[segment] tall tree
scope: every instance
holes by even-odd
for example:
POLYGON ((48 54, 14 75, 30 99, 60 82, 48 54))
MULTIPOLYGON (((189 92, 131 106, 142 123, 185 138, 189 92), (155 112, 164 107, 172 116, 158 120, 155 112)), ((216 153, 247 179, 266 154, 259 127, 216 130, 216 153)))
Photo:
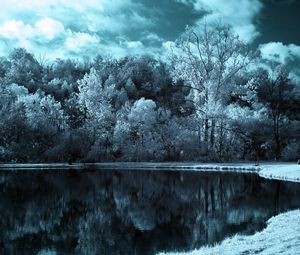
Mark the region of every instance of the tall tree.
POLYGON ((191 89, 187 100, 192 101, 199 120, 199 130, 203 129, 203 140, 205 147, 206 152, 209 139, 212 148, 214 145, 215 129, 218 116, 223 111, 223 107, 228 100, 230 95, 235 89, 235 78, 253 61, 254 56, 245 44, 231 31, 230 27, 224 25, 216 24, 210 26, 206 25, 200 29, 192 28, 187 27, 186 31, 177 41, 171 56, 171 63, 173 76, 175 80, 183 80, 187 86, 191 89), (209 135, 209 128, 211 132, 209 135))
MULTIPOLYGON (((275 146, 274 150, 276 159, 280 158, 283 146, 283 132, 284 127, 288 124, 289 120, 287 117, 288 111, 292 108, 294 103, 292 99, 293 99, 293 86, 289 78, 289 74, 284 66, 281 65, 276 67, 271 72, 262 71, 260 75, 257 80, 258 86, 258 95, 260 100, 268 107, 269 111, 269 115, 271 119, 272 130, 275 146)), ((292 111, 296 113, 295 109, 292 111)))
POLYGON ((112 138, 111 136, 114 124, 114 115, 113 108, 111 104, 111 99, 113 98, 115 91, 113 84, 110 84, 110 86, 106 86, 102 83, 102 79, 97 72, 96 69, 92 68, 89 73, 85 75, 83 79, 79 81, 79 102, 81 106, 81 110, 85 116, 85 121, 84 128, 88 134, 90 138, 91 149, 89 158, 95 160, 100 160, 109 156, 110 150, 112 146, 112 138))

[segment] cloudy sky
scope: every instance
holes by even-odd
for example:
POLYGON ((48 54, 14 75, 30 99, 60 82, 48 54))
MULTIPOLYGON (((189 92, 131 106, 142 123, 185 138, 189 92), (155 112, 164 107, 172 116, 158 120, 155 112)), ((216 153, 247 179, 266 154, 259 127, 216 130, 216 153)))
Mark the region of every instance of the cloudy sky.
POLYGON ((218 20, 230 24, 243 40, 260 49, 265 59, 284 63, 294 67, 294 72, 300 74, 296 66, 300 66, 300 0, 294 0, 84 0, 1 0, 0 17, 0 55, 7 55, 14 47, 23 47, 36 54, 44 56, 49 59, 73 57, 78 58, 85 56, 93 56, 97 53, 119 57, 130 54, 161 54, 169 42, 174 41, 183 32, 186 25, 199 25, 205 21, 218 20))

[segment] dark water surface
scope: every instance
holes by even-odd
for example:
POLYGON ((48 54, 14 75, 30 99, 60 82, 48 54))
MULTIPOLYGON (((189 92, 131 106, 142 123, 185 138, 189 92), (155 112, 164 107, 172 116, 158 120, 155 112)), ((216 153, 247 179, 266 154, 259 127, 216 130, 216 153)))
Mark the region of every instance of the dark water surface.
POLYGON ((155 254, 161 251, 186 251, 221 240, 230 235, 237 233, 251 234, 263 228, 266 220, 280 212, 300 207, 300 184, 266 180, 252 174, 181 171, 120 170, 70 171, 42 170, 44 171, 0 171, 0 254, 41 254, 48 250, 50 254, 81 254, 85 255, 104 254, 155 254))

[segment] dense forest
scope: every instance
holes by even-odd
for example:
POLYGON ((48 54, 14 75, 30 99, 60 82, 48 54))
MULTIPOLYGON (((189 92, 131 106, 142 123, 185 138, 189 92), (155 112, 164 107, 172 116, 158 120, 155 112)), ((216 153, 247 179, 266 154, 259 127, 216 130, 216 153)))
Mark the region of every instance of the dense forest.
POLYGON ((36 57, 22 48, 15 49, 9 56, 0 58, 0 162, 56 162, 77 161, 81 162, 116 161, 197 161, 266 160, 296 160, 300 154, 300 84, 291 78, 288 68, 282 65, 262 61, 259 52, 242 42, 228 26, 216 25, 200 30, 187 28, 185 32, 161 59, 149 56, 130 56, 118 59, 107 56, 110 52, 103 52, 91 59, 80 60, 62 59, 51 61, 36 57))

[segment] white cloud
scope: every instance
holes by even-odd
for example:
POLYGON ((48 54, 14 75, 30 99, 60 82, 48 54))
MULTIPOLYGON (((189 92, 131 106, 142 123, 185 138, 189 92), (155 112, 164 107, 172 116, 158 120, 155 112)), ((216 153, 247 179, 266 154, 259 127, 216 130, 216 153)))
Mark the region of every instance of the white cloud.
POLYGON ((47 38, 51 40, 52 39, 57 35, 64 32, 64 28, 63 24, 58 21, 55 20, 50 18, 46 18, 41 20, 39 20, 35 25, 37 35, 38 34, 44 35, 47 38))
MULTIPOLYGON (((93 8, 102 9, 107 7, 109 2, 111 6, 115 6, 108 0, 85 0, 84 2, 81 0, 22 0, 1 0, 1 14, 4 13, 5 15, 5 10, 10 10, 12 9, 16 10, 29 11, 33 10, 40 13, 42 15, 49 12, 53 11, 52 7, 59 8, 67 8, 79 11, 83 11, 89 8, 93 8)), ((120 0, 116 0, 116 6, 122 4, 120 0)), ((123 3, 128 1, 124 0, 123 3)))
POLYGON ((29 25, 24 24, 23 21, 11 20, 9 20, 0 25, 0 36, 2 36, 6 38, 12 38, 14 39, 22 37, 23 38, 27 38, 33 35, 34 33, 34 29, 29 25))
POLYGON ((101 32, 106 31, 112 33, 118 34, 125 31, 129 31, 136 28, 144 28, 152 25, 152 21, 144 17, 135 12, 130 13, 130 15, 122 12, 118 13, 111 14, 110 12, 104 13, 95 12, 91 12, 86 15, 86 19, 87 29, 92 32, 101 32))
POLYGON ((290 71, 290 78, 294 79, 295 81, 300 82, 300 72, 298 66, 299 68, 300 62, 300 47, 299 45, 291 44, 285 45, 281 42, 271 42, 269 43, 263 44, 259 46, 263 60, 267 60, 263 64, 268 70, 272 71, 272 67, 271 67, 270 63, 274 62, 278 64, 282 64, 286 66, 290 71))
POLYGON ((144 40, 146 40, 150 42, 163 42, 163 39, 160 37, 155 33, 149 33, 145 34, 142 38, 144 40))
POLYGON ((232 0, 177 0, 177 1, 188 5, 192 5, 196 11, 203 11, 208 13, 198 21, 198 25, 202 25, 204 21, 208 23, 213 22, 219 22, 217 21, 225 22, 231 25, 236 33, 238 33, 243 40, 247 42, 252 42, 259 34, 256 27, 253 22, 255 17, 261 11, 263 4, 258 0, 238 0, 240 1, 232 0))
POLYGON ((78 52, 83 48, 95 44, 99 43, 99 39, 95 36, 93 36, 87 33, 77 32, 79 33, 76 33, 70 37, 67 38, 65 42, 66 49, 71 51, 78 52))
POLYGON ((0 25, 0 41, 6 44, 5 50, 1 49, 2 55, 7 54, 9 50, 11 50, 15 47, 21 47, 26 49, 30 51, 36 51, 39 47, 35 44, 35 40, 42 41, 43 45, 47 46, 47 42, 49 42, 57 36, 65 33, 63 25, 59 22, 49 18, 45 18, 40 20, 36 22, 34 26, 26 24, 22 21, 18 20, 9 20, 0 25))
MULTIPOLYGON (((151 20, 145 17, 142 13, 143 6, 139 3, 133 2, 133 0, 67 0, 1 0, 0 19, 0 40, 6 47, 6 56, 14 47, 24 47, 31 52, 39 54, 41 52, 54 58, 54 52, 59 57, 68 57, 75 56, 75 53, 86 54, 93 54, 99 51, 103 45, 99 45, 99 38, 103 39, 101 42, 108 44, 105 48, 109 50, 115 48, 119 55, 123 55, 123 52, 116 48, 120 47, 118 37, 138 33, 153 25, 151 20), (113 44, 115 47, 108 47, 113 44)), ((131 38, 122 41, 131 41, 123 47, 131 52, 144 48, 144 45, 140 45, 131 38)))
POLYGON ((108 44, 104 44, 102 43, 97 45, 97 52, 107 56, 113 56, 117 58, 120 58, 132 55, 136 56, 149 55, 156 57, 162 56, 162 49, 159 47, 152 46, 148 46, 144 45, 141 41, 129 41, 124 38, 119 38, 119 42, 113 42, 113 41, 108 44))
POLYGON ((59 22, 55 20, 49 18, 45 18, 45 19, 40 20, 35 23, 35 27, 28 24, 26 24, 22 21, 18 20, 12 20, 6 21, 1 25, 0 26, 0 36, 4 37, 8 39, 16 39, 22 41, 20 40, 29 39, 35 37, 40 36, 44 37, 50 40, 60 33, 64 32, 64 26, 59 22))
MULTIPOLYGON (((88 29, 92 32, 107 30, 108 31, 117 33, 125 29, 129 29, 133 26, 140 26, 152 24, 151 22, 134 11, 138 5, 132 2, 132 0, 116 0, 112 1, 108 0, 39 0, 1 0, 0 21, 11 19, 20 19, 23 13, 27 19, 32 13, 32 17, 37 16, 41 18, 47 17, 45 22, 50 22, 54 20, 63 24, 67 28, 74 25, 88 29)), ((51 22, 51 26, 58 25, 51 22)), ((47 34, 52 33, 48 31, 45 31, 47 34)))
POLYGON ((133 49, 142 48, 144 46, 142 42, 140 41, 126 41, 126 44, 128 48, 133 49))
POLYGON ((285 45, 281 42, 271 42, 269 43, 263 44, 259 47, 263 58, 267 60, 269 60, 284 64, 288 63, 287 62, 296 58, 300 58, 300 46, 293 44, 285 45))

